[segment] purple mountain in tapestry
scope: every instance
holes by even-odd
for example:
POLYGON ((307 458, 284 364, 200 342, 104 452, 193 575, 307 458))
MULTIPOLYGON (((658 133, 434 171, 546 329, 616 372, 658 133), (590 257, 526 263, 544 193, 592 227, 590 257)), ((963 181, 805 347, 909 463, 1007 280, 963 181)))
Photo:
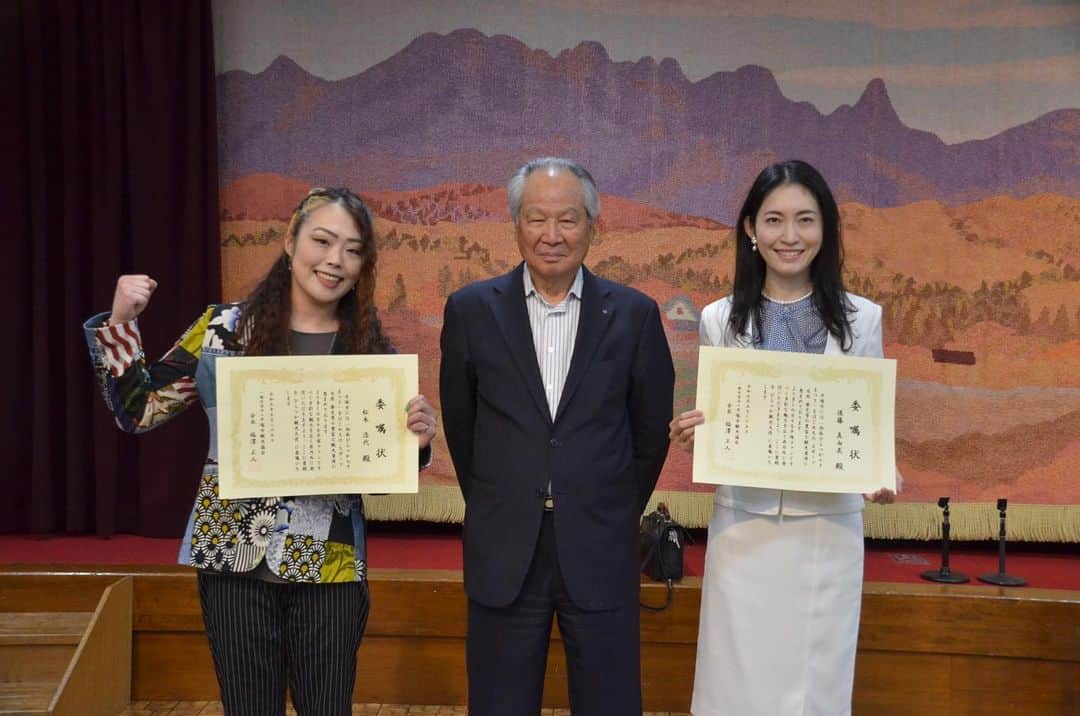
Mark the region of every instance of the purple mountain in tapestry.
POLYGON ((984 140, 946 145, 934 134, 905 127, 899 119, 880 80, 871 81, 858 102, 823 116, 811 103, 787 100, 769 70, 751 65, 690 82, 673 59, 612 62, 602 45, 587 42, 554 57, 508 36, 488 37, 472 29, 422 35, 393 57, 357 75, 334 82, 317 79, 283 56, 258 75, 233 70, 219 76, 223 175, 225 182, 253 172, 274 172, 312 183, 345 183, 366 191, 413 188, 448 182, 502 183, 521 160, 544 153, 577 157, 593 170, 603 190, 674 211, 729 220, 752 176, 768 162, 789 157, 805 158, 823 170, 841 199, 888 207, 925 199, 961 203, 999 194, 1022 196, 1051 191, 1080 197, 1080 109, 1062 109, 984 140))

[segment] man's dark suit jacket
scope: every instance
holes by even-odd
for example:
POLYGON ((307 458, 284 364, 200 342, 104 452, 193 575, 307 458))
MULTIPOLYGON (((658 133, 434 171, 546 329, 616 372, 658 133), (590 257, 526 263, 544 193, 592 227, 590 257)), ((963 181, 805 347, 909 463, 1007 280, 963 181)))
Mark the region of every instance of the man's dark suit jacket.
POLYGON ((448 297, 441 340, 440 396, 446 438, 466 504, 464 535, 464 577, 469 598, 490 608, 512 604, 521 589, 535 549, 543 512, 543 498, 550 480, 555 507, 554 520, 559 565, 569 597, 580 609, 609 609, 637 602, 639 591, 638 522, 654 487, 668 451, 668 424, 672 415, 674 374, 671 356, 656 303, 640 292, 596 277, 585 269, 578 329, 570 368, 554 421, 551 417, 541 379, 524 297, 522 264, 506 275, 469 285, 448 297))

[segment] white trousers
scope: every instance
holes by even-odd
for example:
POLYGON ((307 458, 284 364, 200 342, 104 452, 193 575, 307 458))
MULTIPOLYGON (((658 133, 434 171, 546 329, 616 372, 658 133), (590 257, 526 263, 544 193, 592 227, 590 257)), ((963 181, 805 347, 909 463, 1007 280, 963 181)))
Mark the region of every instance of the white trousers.
POLYGON ((716 504, 709 528, 692 705, 693 716, 836 716, 850 713, 862 589, 864 545, 861 512, 834 515, 784 516, 755 515, 716 504))

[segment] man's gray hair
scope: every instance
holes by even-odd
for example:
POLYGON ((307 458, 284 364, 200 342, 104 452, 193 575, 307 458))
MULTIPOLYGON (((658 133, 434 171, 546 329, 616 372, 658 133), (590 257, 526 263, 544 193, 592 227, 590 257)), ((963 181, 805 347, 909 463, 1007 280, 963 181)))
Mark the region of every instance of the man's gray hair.
POLYGON ((516 171, 507 184, 510 215, 514 223, 519 223, 525 182, 529 175, 538 170, 552 171, 568 171, 578 178, 582 187, 584 205, 588 218, 595 221, 600 213, 600 198, 594 179, 586 169, 573 160, 555 157, 544 157, 531 160, 516 171))

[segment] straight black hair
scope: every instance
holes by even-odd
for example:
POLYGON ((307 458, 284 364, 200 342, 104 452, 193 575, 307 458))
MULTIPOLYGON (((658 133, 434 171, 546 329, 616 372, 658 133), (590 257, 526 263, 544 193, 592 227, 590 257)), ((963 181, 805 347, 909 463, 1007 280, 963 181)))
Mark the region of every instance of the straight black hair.
POLYGON ((745 228, 746 223, 754 224, 758 213, 767 196, 779 186, 796 183, 806 189, 816 199, 822 220, 822 244, 810 267, 814 304, 827 329, 839 342, 844 351, 850 349, 851 333, 849 315, 853 310, 847 299, 842 279, 843 257, 839 211, 835 200, 824 178, 813 166, 801 160, 789 160, 768 166, 755 179, 739 213, 736 228, 736 265, 729 328, 736 336, 746 331, 749 321, 753 319, 755 343, 763 340, 761 304, 766 273, 766 265, 760 254, 754 250, 745 228))

